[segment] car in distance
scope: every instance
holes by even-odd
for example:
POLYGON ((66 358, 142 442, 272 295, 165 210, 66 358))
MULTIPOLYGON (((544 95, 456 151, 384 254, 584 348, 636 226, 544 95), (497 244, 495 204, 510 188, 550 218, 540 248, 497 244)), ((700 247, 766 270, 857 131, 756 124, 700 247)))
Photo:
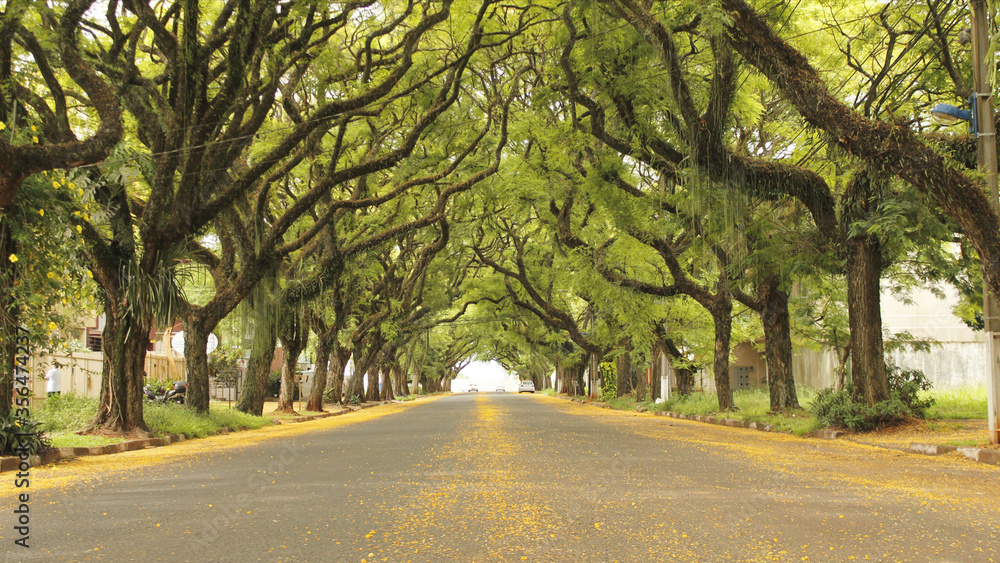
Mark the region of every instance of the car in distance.
POLYGON ((473 392, 478 392, 478 387, 475 385, 471 385, 468 390, 468 392, 472 393, 473 392))
POLYGON ((535 391, 535 387, 533 381, 529 380, 522 380, 519 384, 518 392, 521 393, 525 392, 534 393, 535 391))
POLYGON ((506 388, 502 386, 498 386, 496 389, 496 392, 506 392, 506 388))

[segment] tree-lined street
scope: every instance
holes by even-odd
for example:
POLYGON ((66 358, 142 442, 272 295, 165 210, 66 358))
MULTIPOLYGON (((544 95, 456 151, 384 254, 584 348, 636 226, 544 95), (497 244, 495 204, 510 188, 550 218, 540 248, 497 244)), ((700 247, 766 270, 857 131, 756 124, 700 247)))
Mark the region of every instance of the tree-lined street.
MULTIPOLYGON (((345 416, 184 443, 162 448, 79 460, 31 470, 31 549, 7 554, 8 560, 283 561, 800 561, 878 560, 883 561, 988 561, 1000 559, 998 469, 953 458, 926 458, 840 441, 822 441, 600 409, 542 396, 482 393, 388 405, 345 416)), ((11 479, 0 484, 3 513, 10 515, 15 506, 11 479)), ((0 531, 9 540, 10 525, 0 531)))

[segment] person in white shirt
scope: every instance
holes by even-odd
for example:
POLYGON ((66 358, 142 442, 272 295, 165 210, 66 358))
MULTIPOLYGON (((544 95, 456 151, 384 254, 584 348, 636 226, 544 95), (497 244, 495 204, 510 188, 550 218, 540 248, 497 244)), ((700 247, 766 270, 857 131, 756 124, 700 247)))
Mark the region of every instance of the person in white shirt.
POLYGON ((61 377, 60 364, 54 361, 52 367, 45 375, 47 396, 50 397, 60 394, 61 377))

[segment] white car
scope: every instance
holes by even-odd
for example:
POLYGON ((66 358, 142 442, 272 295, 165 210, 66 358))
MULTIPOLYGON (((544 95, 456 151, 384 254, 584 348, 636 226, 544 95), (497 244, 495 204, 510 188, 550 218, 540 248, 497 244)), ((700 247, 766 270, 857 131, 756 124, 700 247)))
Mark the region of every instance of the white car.
POLYGON ((534 393, 535 391, 535 387, 533 381, 529 380, 522 380, 519 384, 518 392, 521 393, 525 392, 534 393))

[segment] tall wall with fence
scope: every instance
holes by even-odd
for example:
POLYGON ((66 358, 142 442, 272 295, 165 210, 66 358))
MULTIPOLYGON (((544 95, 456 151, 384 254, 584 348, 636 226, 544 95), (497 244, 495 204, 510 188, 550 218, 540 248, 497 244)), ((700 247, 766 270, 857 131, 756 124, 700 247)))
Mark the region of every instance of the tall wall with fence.
MULTIPOLYGON (((33 397, 36 402, 46 399, 46 382, 43 377, 52 366, 54 361, 59 363, 61 375, 60 380, 60 394, 73 393, 82 396, 99 398, 103 369, 104 355, 100 352, 75 352, 71 354, 32 356, 29 366, 31 375, 30 382, 33 397)), ((169 359, 165 354, 147 353, 145 364, 146 381, 173 381, 186 379, 183 358, 176 355, 169 359)))

